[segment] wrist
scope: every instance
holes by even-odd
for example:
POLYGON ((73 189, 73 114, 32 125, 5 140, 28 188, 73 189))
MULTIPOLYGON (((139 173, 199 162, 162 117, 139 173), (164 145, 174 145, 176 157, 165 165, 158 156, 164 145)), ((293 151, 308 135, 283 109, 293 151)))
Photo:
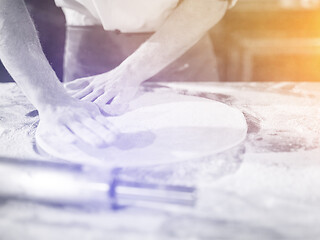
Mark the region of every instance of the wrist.
POLYGON ((37 88, 39 89, 34 92, 34 95, 32 101, 33 104, 39 112, 43 112, 52 109, 56 108, 58 106, 65 105, 75 100, 66 92, 62 84, 57 80, 55 81, 47 81, 50 82, 49 86, 44 86, 37 88))
POLYGON ((34 55, 29 54, 29 59, 23 63, 18 62, 17 65, 11 68, 11 74, 14 79, 20 88, 27 97, 30 102, 35 106, 37 110, 44 109, 48 105, 54 105, 61 101, 60 99, 64 99, 71 98, 67 93, 53 70, 47 61, 44 56, 34 54, 34 55))
POLYGON ((122 78, 131 80, 129 81, 136 84, 140 84, 146 80, 148 79, 144 77, 143 70, 137 70, 135 65, 129 61, 126 60, 123 62, 116 68, 119 73, 120 73, 122 78))

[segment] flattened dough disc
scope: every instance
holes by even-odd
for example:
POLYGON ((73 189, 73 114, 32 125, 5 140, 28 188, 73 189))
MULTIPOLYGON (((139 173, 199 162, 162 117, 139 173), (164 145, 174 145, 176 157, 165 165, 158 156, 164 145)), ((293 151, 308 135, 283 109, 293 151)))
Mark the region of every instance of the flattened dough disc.
POLYGON ((181 95, 174 93, 143 93, 131 102, 129 111, 122 115, 108 118, 120 131, 119 137, 108 147, 100 149, 86 146, 80 142, 73 144, 66 144, 56 137, 55 132, 49 132, 44 136, 37 136, 37 143, 40 148, 51 155, 58 158, 73 162, 97 165, 110 166, 131 166, 169 163, 199 158, 215 154, 237 145, 245 139, 247 131, 247 125, 243 114, 238 110, 216 101, 196 97, 181 95))

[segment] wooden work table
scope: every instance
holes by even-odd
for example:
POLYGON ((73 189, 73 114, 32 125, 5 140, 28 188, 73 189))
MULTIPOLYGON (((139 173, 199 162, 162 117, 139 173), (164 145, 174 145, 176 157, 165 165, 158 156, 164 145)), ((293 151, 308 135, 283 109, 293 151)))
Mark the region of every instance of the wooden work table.
MULTIPOLYGON (((145 91, 172 91, 216 100, 239 109, 244 113, 249 127, 247 137, 244 143, 236 148, 200 161, 194 161, 150 167, 125 169, 126 173, 141 179, 151 179, 171 184, 192 183, 198 188, 198 204, 192 208, 170 207, 153 209, 145 208, 128 208, 116 211, 106 210, 82 209, 42 205, 28 202, 2 201, 0 205, 0 239, 6 240, 13 239, 35 240, 40 239, 92 239, 96 240, 113 239, 240 239, 320 239, 320 83, 266 83, 243 82, 239 83, 183 83, 145 84, 145 91)), ((0 155, 15 158, 32 158, 47 160, 34 150, 34 132, 39 116, 14 83, 2 83, 0 87, 0 155)))

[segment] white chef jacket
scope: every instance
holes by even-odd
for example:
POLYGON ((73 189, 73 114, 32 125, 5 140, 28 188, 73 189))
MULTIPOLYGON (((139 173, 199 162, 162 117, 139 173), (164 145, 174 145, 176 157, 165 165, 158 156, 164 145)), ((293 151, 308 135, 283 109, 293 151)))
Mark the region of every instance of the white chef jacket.
MULTIPOLYGON (((177 7, 179 0, 55 0, 57 6, 62 7, 65 14, 67 24, 79 26, 102 25, 104 29, 109 31, 118 30, 122 32, 152 32, 157 30, 163 23, 173 10, 177 7)), ((230 0, 230 6, 233 6, 237 0, 230 0)))

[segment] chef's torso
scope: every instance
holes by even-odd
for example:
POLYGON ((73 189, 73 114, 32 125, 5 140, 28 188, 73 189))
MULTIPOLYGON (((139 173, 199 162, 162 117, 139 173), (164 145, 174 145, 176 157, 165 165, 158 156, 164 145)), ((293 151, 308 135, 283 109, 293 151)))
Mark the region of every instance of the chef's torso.
MULTIPOLYGON (((177 6, 180 0, 55 0, 57 6, 62 7, 65 14, 67 25, 81 26, 102 25, 104 29, 108 31, 119 30, 122 32, 154 32, 159 28, 170 14, 177 6)), ((238 0, 224 0, 229 2, 229 8, 233 7, 238 0)))
POLYGON ((102 25, 105 30, 119 30, 122 32, 152 32, 157 30, 178 4, 179 0, 55 0, 57 6, 62 7, 66 17, 66 21, 68 25, 84 26, 97 25, 102 25))

